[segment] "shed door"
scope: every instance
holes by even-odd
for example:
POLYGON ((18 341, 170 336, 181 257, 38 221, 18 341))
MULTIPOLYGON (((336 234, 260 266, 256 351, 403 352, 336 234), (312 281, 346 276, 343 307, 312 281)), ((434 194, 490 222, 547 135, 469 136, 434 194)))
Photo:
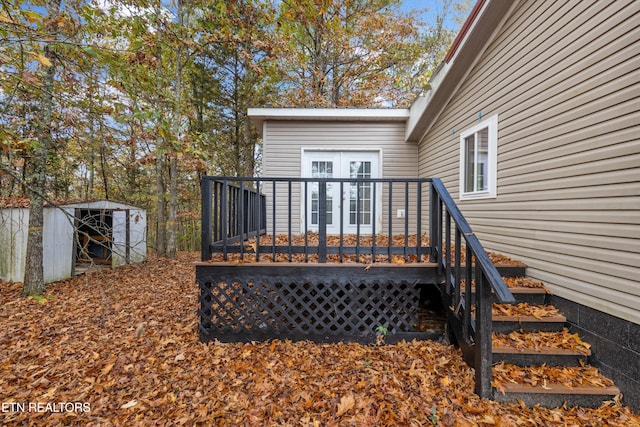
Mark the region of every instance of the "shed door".
POLYGON ((127 220, 128 210, 113 210, 113 245, 112 266, 119 266, 127 263, 127 259, 126 255, 127 251, 127 220))
MULTIPOLYGON (((355 233, 359 225, 361 233, 371 233, 374 220, 379 224, 381 219, 381 210, 378 205, 374 210, 374 185, 370 183, 343 182, 345 183, 327 183, 327 234, 339 234, 341 223, 343 234, 355 233)), ((310 151, 304 153, 303 170, 303 176, 318 178, 343 178, 366 179, 379 177, 379 152, 358 152, 310 151)), ((317 231, 319 220, 319 184, 310 182, 307 187, 306 206, 307 226, 309 230, 317 231)), ((377 190, 376 199, 376 205, 381 201, 381 194, 377 190)), ((304 228, 305 211, 302 215, 304 228)))

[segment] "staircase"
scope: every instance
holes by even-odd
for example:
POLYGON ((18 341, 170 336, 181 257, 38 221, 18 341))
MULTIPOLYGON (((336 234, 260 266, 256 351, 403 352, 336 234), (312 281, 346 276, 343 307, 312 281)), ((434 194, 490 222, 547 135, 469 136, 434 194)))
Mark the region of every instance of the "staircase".
MULTIPOLYGON (((512 277, 502 277, 516 300, 515 304, 493 304, 492 317, 492 350, 493 372, 492 383, 494 400, 505 402, 523 401, 528 407, 538 404, 547 407, 558 407, 563 405, 587 407, 598 407, 605 401, 616 399, 620 392, 613 382, 599 373, 596 368, 589 365, 590 345, 582 341, 578 335, 570 332, 566 318, 553 306, 547 304, 549 292, 542 283, 524 277, 526 267, 522 265, 517 268, 511 267, 506 271, 498 266, 498 270, 512 277)), ((472 286, 472 300, 476 291, 472 286)), ((456 340, 455 334, 450 334, 450 338, 456 340)))

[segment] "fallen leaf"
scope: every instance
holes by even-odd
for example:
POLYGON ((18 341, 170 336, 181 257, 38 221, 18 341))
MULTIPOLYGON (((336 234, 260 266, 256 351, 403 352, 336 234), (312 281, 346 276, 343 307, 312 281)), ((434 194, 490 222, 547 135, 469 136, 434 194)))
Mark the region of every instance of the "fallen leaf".
POLYGON ((348 411, 352 409, 355 405, 355 399, 353 395, 349 394, 350 395, 343 396, 340 401, 338 405, 337 410, 336 417, 339 417, 343 415, 348 411))
POLYGON ((111 363, 107 365, 102 369, 101 374, 102 376, 106 376, 112 369, 114 365, 114 363, 111 363))
POLYGON ((490 415, 486 415, 479 421, 486 424, 495 425, 496 423, 496 421, 494 417, 490 415))

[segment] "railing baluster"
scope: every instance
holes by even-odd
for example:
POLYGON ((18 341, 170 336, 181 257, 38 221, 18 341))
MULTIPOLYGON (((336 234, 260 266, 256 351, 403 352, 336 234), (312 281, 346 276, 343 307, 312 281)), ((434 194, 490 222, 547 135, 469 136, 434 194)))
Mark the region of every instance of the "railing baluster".
POLYGON ((208 241, 210 245, 212 241, 220 241, 219 226, 219 222, 220 214, 219 216, 220 192, 220 183, 217 181, 213 181, 213 214, 212 212, 213 217, 212 219, 213 225, 213 240, 208 241))
POLYGON ((339 233, 339 258, 341 263, 345 262, 344 261, 344 208, 345 203, 344 190, 344 182, 340 180, 340 202, 339 233))
POLYGON ((319 212, 318 225, 319 229, 318 248, 318 263, 326 263, 327 247, 327 184, 326 180, 319 181, 319 199, 318 208, 319 212))
POLYGON ((255 231, 256 240, 255 253, 255 259, 257 263, 259 261, 260 247, 260 226, 262 222, 262 214, 260 190, 260 180, 256 180, 256 192, 251 194, 257 199, 256 208, 255 206, 256 212, 256 229, 251 231, 255 231))
POLYGON ((452 290, 451 275, 451 267, 452 263, 451 250, 451 218, 450 213, 447 208, 445 211, 445 228, 444 232, 445 234, 445 245, 444 252, 446 256, 444 260, 445 264, 446 286, 446 291, 447 295, 451 295, 452 290))
MULTIPOLYGON (((244 180, 241 180, 239 190, 238 189, 239 196, 236 201, 238 206, 238 210, 237 215, 238 224, 240 240, 239 244, 240 256, 240 260, 244 260, 244 251, 245 231, 245 195, 244 180)), ((246 236, 248 239, 248 230, 246 236)))
POLYGON ((305 181, 304 184, 304 230, 305 237, 304 238, 305 246, 304 250, 305 254, 305 262, 309 262, 309 258, 308 225, 308 181, 305 181))
POLYGON ((472 250, 466 245, 465 262, 465 290, 464 315, 462 321, 462 331, 463 339, 468 342, 469 340, 469 335, 471 324, 471 309, 472 305, 471 296, 472 279, 473 279, 472 273, 473 269, 472 262, 472 250))
POLYGON ((461 260, 461 234, 459 229, 456 224, 455 229, 455 238, 454 268, 454 307, 459 308, 461 301, 461 274, 460 270, 461 260))
POLYGON ((437 262, 437 253, 439 245, 437 245, 437 223, 436 219, 437 215, 437 202, 438 196, 433 183, 432 182, 430 186, 429 207, 430 212, 429 215, 429 226, 430 232, 429 236, 430 254, 429 258, 430 262, 437 262))
POLYGON ((373 203, 372 210, 371 218, 372 230, 372 258, 371 262, 375 264, 376 258, 376 203, 377 205, 376 194, 377 184, 372 182, 372 205, 373 203))
POLYGON ((272 238, 271 236, 272 244, 272 259, 275 263, 276 259, 276 235, 277 237, 276 228, 276 200, 277 192, 276 188, 277 182, 276 180, 272 180, 272 238))
POLYGON ((229 200, 228 213, 228 223, 229 227, 227 231, 227 235, 228 237, 237 235, 237 220, 236 205, 237 195, 236 190, 233 186, 229 186, 229 195, 228 202, 229 200))
POLYGON ((361 223, 360 219, 361 211, 362 207, 360 201, 360 186, 361 186, 360 182, 356 181, 355 186, 356 184, 356 262, 360 262, 360 223, 361 223))
POLYGON ((288 181, 288 261, 291 262, 292 260, 292 202, 292 181, 288 181))
POLYGON ((422 219, 422 182, 418 181, 416 184, 417 188, 416 189, 416 229, 417 241, 416 248, 417 262, 422 262, 422 257, 421 253, 422 243, 421 241, 422 237, 421 225, 422 219))
POLYGON ((389 228, 388 237, 388 251, 387 249, 388 261, 391 262, 392 260, 392 255, 393 233, 393 217, 392 213, 393 195, 393 182, 389 180, 389 192, 388 197, 389 203, 388 210, 388 230, 389 228))

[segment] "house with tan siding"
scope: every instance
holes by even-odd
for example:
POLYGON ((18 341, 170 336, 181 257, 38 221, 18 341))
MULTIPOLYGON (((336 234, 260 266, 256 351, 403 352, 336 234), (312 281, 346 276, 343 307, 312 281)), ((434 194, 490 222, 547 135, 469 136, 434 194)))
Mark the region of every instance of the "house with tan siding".
POLYGON ((543 281, 553 294, 552 302, 563 310, 572 328, 592 342, 597 356, 591 362, 616 379, 633 405, 639 405, 640 335, 640 55, 640 2, 632 0, 528 1, 479 0, 425 93, 416 99, 410 109, 382 110, 251 109, 249 113, 264 138, 264 176, 311 176, 313 162, 329 161, 342 162, 368 154, 379 177, 438 177, 442 180, 485 247, 526 263, 528 276, 543 281))
MULTIPOLYGON (((406 122, 411 112, 407 109, 287 109, 249 108, 249 114, 262 136, 263 142, 263 173, 265 177, 383 178, 398 178, 416 174, 418 167, 418 142, 406 142, 405 137, 406 122)), ((378 197, 376 201, 376 218, 369 218, 361 224, 363 230, 375 224, 378 230, 386 229, 389 221, 389 213, 381 208, 388 205, 389 190, 378 184, 378 197)), ((304 202, 292 208, 292 233, 303 233, 305 229, 304 202)), ((317 190, 309 189, 306 227, 312 231, 317 225, 317 218, 313 216, 316 209, 312 204, 317 190)), ((276 218, 287 218, 288 196, 285 191, 277 191, 283 201, 276 203, 276 218)), ((332 210, 337 213, 340 209, 339 185, 330 184, 329 193, 336 193, 330 199, 334 205, 332 210)), ((404 206, 404 193, 397 191, 393 201, 395 206, 404 206)), ((338 234, 338 218, 330 219, 329 234, 338 234)), ((293 188, 294 199, 303 200, 304 191, 299 184, 293 188)), ((352 218, 345 218, 345 232, 354 232, 355 224, 352 218)), ((276 226, 276 233, 286 233, 287 221, 279 221, 276 226)), ((400 228, 402 220, 395 209, 391 218, 400 228)), ((263 190, 267 195, 272 192, 269 182, 263 190)), ((267 211, 267 224, 271 221, 271 212, 267 211)), ((343 209, 344 215, 350 216, 350 209, 343 209)), ((372 205, 369 210, 373 216, 374 209, 372 205)), ((412 229, 415 233, 415 223, 412 229)))

